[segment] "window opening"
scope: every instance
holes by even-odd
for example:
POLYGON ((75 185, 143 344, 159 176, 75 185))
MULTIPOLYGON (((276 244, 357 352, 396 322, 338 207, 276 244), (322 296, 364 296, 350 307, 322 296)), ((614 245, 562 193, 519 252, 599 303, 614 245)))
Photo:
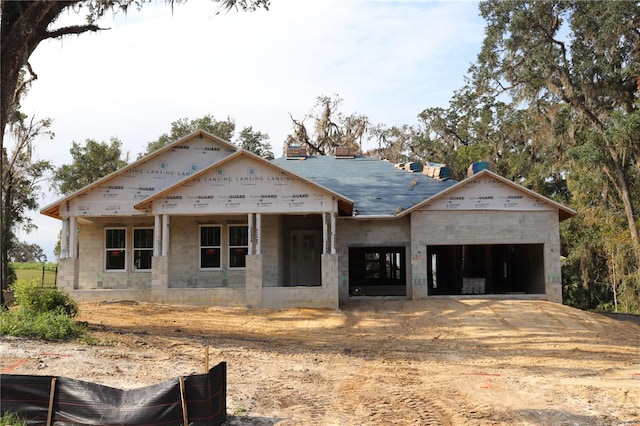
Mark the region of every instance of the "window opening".
POLYGON ((201 226, 200 231, 200 269, 207 269, 220 268, 221 264, 221 230, 220 226, 201 226))
POLYGON ((234 225, 229 227, 229 268, 244 268, 246 265, 246 256, 248 253, 248 226, 244 225, 238 226, 234 225))
POLYGON ((133 260, 134 270, 140 271, 149 270, 152 268, 153 247, 153 228, 141 228, 133 230, 133 254, 134 258, 133 260))
POLYGON ((126 229, 122 228, 116 229, 106 229, 105 238, 105 249, 106 253, 105 270, 125 270, 126 250, 126 229))

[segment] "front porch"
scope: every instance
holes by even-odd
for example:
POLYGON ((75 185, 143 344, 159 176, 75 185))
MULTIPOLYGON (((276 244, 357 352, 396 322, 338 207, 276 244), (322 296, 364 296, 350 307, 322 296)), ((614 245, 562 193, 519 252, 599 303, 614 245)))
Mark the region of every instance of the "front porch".
MULTIPOLYGON (((65 235, 78 235, 77 248, 72 250, 67 242, 67 257, 60 260, 59 287, 67 291, 78 301, 132 300, 157 303, 268 308, 302 307, 338 309, 339 304, 338 276, 338 256, 335 249, 335 220, 330 213, 300 215, 259 214, 195 216, 165 216, 128 219, 83 218, 75 229, 66 229, 65 235), (129 234, 144 227, 153 229, 153 255, 149 258, 149 270, 136 270, 135 242, 129 241, 129 234), (126 238, 119 256, 126 257, 121 270, 106 270, 112 252, 106 249, 109 232, 113 229, 121 229, 126 238), (213 229, 217 238, 214 242, 202 240, 213 229), (244 235, 244 241, 233 241, 232 234, 244 235), (96 258, 105 258, 105 249, 107 260, 95 263, 96 258), (96 240, 103 240, 103 244, 96 244, 96 240)), ((79 221, 69 220, 64 224, 75 225, 79 221)))

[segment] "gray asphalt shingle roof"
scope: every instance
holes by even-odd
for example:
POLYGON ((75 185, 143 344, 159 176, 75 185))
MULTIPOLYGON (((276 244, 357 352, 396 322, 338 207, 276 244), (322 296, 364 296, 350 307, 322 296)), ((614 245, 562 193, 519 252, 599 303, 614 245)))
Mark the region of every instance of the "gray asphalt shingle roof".
POLYGON ((354 201, 354 212, 361 216, 382 215, 394 215, 417 204, 454 185, 458 182, 454 180, 439 180, 428 177, 419 172, 413 173, 395 168, 393 163, 369 157, 360 156, 352 159, 337 159, 332 156, 311 156, 303 160, 280 158, 273 160, 273 163, 298 175, 313 181, 354 201))

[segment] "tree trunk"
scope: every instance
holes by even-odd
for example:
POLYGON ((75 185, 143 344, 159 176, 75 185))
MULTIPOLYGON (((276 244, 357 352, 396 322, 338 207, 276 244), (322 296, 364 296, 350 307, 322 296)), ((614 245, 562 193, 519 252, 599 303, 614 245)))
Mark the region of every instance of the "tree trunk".
POLYGON ((615 167, 617 185, 615 185, 623 202, 625 212, 630 232, 632 242, 632 246, 636 261, 636 266, 640 275, 640 238, 634 214, 631 198, 625 176, 623 167, 620 163, 618 153, 615 148, 607 140, 607 147, 615 167))

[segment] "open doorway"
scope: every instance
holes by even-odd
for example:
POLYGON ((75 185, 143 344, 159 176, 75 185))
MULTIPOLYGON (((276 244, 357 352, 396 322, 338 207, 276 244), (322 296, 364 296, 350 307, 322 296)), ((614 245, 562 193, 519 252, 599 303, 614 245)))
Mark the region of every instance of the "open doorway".
POLYGON ((545 294, 543 244, 486 244, 484 245, 437 245, 427 246, 427 262, 429 295, 518 294, 545 294))
POLYGON ((406 296, 406 270, 405 247, 350 247, 349 252, 349 291, 351 296, 406 296))

